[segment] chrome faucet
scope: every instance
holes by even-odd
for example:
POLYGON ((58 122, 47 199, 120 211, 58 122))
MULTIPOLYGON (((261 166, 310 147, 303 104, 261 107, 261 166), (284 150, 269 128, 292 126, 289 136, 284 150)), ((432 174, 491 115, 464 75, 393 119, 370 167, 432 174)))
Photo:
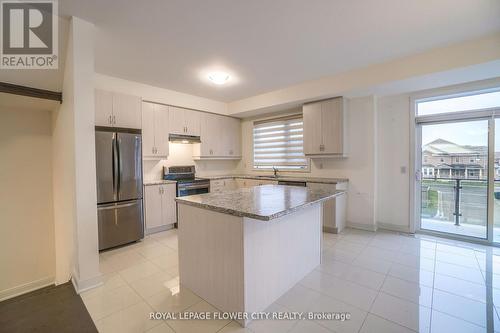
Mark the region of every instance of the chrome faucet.
POLYGON ((278 170, 274 165, 273 167, 273 171, 275 179, 276 178, 278 177, 278 170))

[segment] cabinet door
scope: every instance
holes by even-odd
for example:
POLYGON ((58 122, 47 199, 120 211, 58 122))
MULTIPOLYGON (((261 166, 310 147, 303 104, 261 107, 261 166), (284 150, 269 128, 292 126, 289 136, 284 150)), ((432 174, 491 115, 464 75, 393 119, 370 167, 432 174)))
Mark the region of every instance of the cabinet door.
POLYGON ((304 152, 307 156, 307 154, 319 154, 324 153, 321 151, 322 143, 322 109, 321 102, 306 104, 303 107, 303 132, 304 152))
POLYGON ((151 229, 162 225, 162 204, 161 185, 151 185, 149 186, 145 186, 144 196, 145 204, 145 220, 146 230, 151 229))
POLYGON ((136 96, 127 95, 125 94, 113 93, 113 106, 114 126, 117 127, 137 129, 141 129, 141 98, 136 96))
POLYGON ((169 123, 169 107, 164 105, 156 104, 155 109, 154 126, 156 154, 159 157, 167 157, 169 154, 169 143, 168 139, 169 123))
POLYGON ((230 137, 228 139, 228 153, 230 157, 234 157, 241 156, 241 124, 239 119, 228 118, 228 133, 230 133, 230 137))
POLYGON ((200 134, 200 112, 191 110, 184 110, 184 117, 186 129, 186 133, 184 133, 188 135, 199 136, 200 134))
POLYGON ((170 225, 176 222, 176 204, 175 200, 176 196, 176 184, 167 184, 162 186, 163 189, 162 194, 161 205, 162 205, 161 209, 162 213, 162 225, 170 225))
POLYGON ((105 126, 109 127, 112 126, 112 94, 111 92, 95 89, 95 125, 100 126, 105 126))
POLYGON ((155 144, 155 104, 144 102, 142 104, 142 138, 143 152, 143 156, 148 157, 152 157, 156 155, 155 144))
POLYGON ((200 149, 200 156, 207 157, 214 156, 216 153, 216 146, 220 140, 217 138, 220 133, 218 130, 217 116, 209 113, 205 113, 200 116, 201 120, 200 127, 200 136, 201 140, 200 149))
POLYGON ((186 127, 184 117, 184 109, 176 107, 169 107, 169 133, 174 134, 186 134, 186 127))
POLYGON ((234 156, 241 156, 241 121, 238 119, 229 118, 231 119, 231 127, 230 125, 232 137, 231 140, 231 148, 229 152, 229 155, 234 156))
POLYGON ((321 125, 322 127, 321 134, 322 132, 322 143, 324 147, 323 154, 343 154, 343 105, 342 98, 336 98, 322 102, 322 121, 321 125))

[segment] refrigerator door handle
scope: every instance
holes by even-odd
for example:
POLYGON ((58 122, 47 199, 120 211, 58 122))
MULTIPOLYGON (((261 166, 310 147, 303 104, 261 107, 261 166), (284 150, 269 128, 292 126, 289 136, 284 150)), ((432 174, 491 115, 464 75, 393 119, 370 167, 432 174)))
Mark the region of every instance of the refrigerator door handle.
POLYGON ((116 141, 117 164, 116 171, 117 174, 116 177, 117 184, 116 189, 116 195, 118 198, 119 201, 120 199, 120 190, 122 178, 122 171, 123 173, 122 166, 122 158, 120 152, 120 137, 117 136, 116 141))
POLYGON ((118 176, 119 172, 119 158, 118 153, 117 134, 113 133, 112 151, 113 175, 113 185, 114 199, 119 201, 118 197, 119 189, 119 180, 118 176))

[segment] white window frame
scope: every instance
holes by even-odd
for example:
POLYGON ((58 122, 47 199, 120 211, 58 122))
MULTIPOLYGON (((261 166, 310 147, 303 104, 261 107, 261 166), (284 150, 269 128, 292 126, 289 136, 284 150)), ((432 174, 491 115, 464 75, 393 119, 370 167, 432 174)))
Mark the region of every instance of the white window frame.
MULTIPOLYGON (((410 215, 409 228, 411 233, 418 232, 424 232, 420 230, 420 196, 416 194, 417 189, 420 190, 418 168, 421 163, 421 154, 419 144, 421 135, 421 131, 417 130, 419 123, 458 120, 478 119, 479 118, 490 119, 490 131, 493 135, 489 135, 489 174, 494 174, 494 128, 495 118, 500 118, 500 108, 492 108, 480 110, 470 110, 459 112, 452 112, 434 115, 417 116, 417 102, 444 99, 463 96, 474 95, 480 93, 498 91, 500 90, 500 78, 488 80, 422 91, 411 94, 409 99, 410 105, 410 174, 409 184, 410 186, 410 215)), ((499 246, 500 244, 492 242, 493 232, 493 208, 488 208, 488 219, 487 238, 483 240, 466 236, 439 234, 439 236, 455 239, 465 240, 477 243, 484 243, 490 245, 499 246)), ((488 207, 493 207, 492 197, 489 192, 488 207)), ((494 189, 494 182, 490 181, 489 187, 494 189)), ((433 233, 428 231, 424 233, 433 233)))
MULTIPOLYGON (((254 130, 255 126, 262 124, 275 122, 284 121, 295 119, 303 119, 302 113, 298 113, 296 114, 292 114, 284 116, 269 118, 261 119, 253 122, 252 131, 252 170, 258 172, 268 172, 273 171, 272 165, 267 168, 262 168, 256 167, 255 163, 254 140, 254 130)), ((304 155, 306 163, 304 168, 300 168, 292 169, 281 166, 275 166, 278 171, 283 172, 289 172, 296 173, 294 172, 303 173, 309 173, 311 169, 311 165, 310 158, 304 155)))

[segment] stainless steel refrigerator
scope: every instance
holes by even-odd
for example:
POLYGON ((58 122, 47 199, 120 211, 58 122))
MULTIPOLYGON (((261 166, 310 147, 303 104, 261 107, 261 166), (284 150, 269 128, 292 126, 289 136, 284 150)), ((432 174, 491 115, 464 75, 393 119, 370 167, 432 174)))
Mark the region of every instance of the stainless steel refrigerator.
POLYGON ((140 130, 134 130, 118 131, 112 128, 96 127, 95 142, 96 140, 97 198, 98 225, 99 239, 99 250, 102 250, 136 241, 144 237, 143 218, 143 199, 142 164, 142 144, 140 130))

